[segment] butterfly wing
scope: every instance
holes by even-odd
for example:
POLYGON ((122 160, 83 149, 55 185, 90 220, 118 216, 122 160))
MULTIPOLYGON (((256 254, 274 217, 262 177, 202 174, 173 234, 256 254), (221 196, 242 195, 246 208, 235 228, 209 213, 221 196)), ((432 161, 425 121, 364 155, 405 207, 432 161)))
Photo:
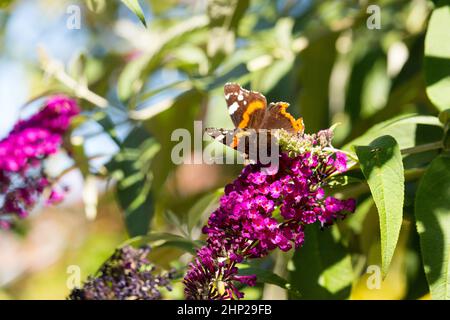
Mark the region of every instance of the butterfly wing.
MULTIPOLYGON (((258 154, 255 150, 251 148, 251 145, 255 146, 258 144, 259 134, 256 130, 248 129, 243 130, 239 129, 228 130, 224 129, 212 128, 206 128, 205 132, 212 137, 217 141, 234 149, 241 153, 244 159, 248 160, 252 163, 256 163, 257 161, 258 154)), ((269 142, 270 140, 270 133, 266 133, 269 135, 269 142)), ((269 152, 270 155, 270 149, 269 152)))
POLYGON ((266 113, 261 125, 261 129, 284 129, 291 133, 298 133, 302 134, 304 131, 304 124, 302 118, 296 119, 286 110, 290 104, 283 102, 278 102, 276 103, 271 103, 266 113))
POLYGON ((286 110, 289 104, 283 102, 271 103, 267 108, 267 102, 265 97, 260 93, 244 89, 237 84, 231 83, 227 83, 224 88, 224 92, 230 116, 235 126, 235 130, 229 130, 213 128, 206 128, 206 133, 218 141, 242 152, 247 159, 248 157, 248 151, 251 145, 259 145, 260 141, 270 141, 270 130, 283 129, 291 133, 303 133, 304 127, 302 118, 296 119, 289 113, 286 110), (262 140, 258 137, 265 130, 268 139, 262 140))
POLYGON ((229 114, 236 128, 242 129, 247 128, 257 129, 260 128, 267 111, 267 102, 265 97, 260 93, 243 89, 240 85, 233 83, 227 83, 224 87, 224 92, 229 114))
POLYGON ((216 128, 207 128, 206 127, 205 132, 215 140, 226 145, 234 147, 232 146, 235 139, 236 133, 237 129, 231 130, 216 128))

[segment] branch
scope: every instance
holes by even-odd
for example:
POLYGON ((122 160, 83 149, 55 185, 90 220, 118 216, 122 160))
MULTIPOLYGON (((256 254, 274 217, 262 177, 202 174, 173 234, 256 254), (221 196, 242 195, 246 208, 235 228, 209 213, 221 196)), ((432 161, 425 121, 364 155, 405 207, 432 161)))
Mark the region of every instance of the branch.
POLYGON ((59 81, 74 92, 74 94, 78 97, 88 101, 93 104, 101 108, 106 108, 109 104, 106 99, 89 90, 86 84, 80 82, 74 79, 69 75, 66 72, 62 63, 50 57, 47 53, 43 47, 38 47, 38 53, 39 59, 41 66, 45 73, 56 78, 59 81))

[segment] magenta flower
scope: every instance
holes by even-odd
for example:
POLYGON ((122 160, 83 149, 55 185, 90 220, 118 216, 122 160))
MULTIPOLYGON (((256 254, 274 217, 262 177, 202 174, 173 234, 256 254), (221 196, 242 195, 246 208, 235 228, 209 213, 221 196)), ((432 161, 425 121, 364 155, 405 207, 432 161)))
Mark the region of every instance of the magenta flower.
POLYGON ((53 189, 52 191, 51 189, 50 196, 49 194, 47 201, 46 199, 46 204, 49 205, 57 204, 63 201, 64 199, 64 193, 53 189))
POLYGON ((355 207, 355 200, 340 200, 330 196, 326 197, 323 188, 326 184, 326 179, 332 174, 347 171, 347 159, 344 153, 327 150, 331 135, 327 130, 317 135, 303 137, 300 143, 311 150, 289 156, 287 152, 281 153, 278 172, 268 174, 260 164, 247 165, 239 177, 232 183, 226 186, 224 195, 220 198, 220 207, 212 213, 203 231, 207 236, 207 245, 199 250, 195 259, 189 266, 188 271, 184 279, 186 299, 240 299, 243 295, 237 288, 237 284, 254 285, 256 277, 240 276, 236 264, 248 259, 260 258, 268 255, 270 251, 278 248, 283 251, 298 248, 304 243, 304 226, 318 221, 323 226, 328 225, 338 218, 344 218, 344 211, 353 212, 355 207), (326 135, 326 146, 322 144, 326 135), (279 217, 275 212, 279 208, 279 217))
MULTIPOLYGON (((51 184, 44 170, 43 162, 49 156, 56 153, 59 149, 63 141, 63 136, 69 127, 71 119, 80 112, 75 100, 59 94, 48 99, 43 109, 29 119, 19 121, 7 137, 0 141, 0 228, 7 228, 10 224, 10 219, 4 219, 13 215, 23 219, 37 202, 44 190, 51 184)), ((51 192, 49 201, 55 201, 61 195, 51 192)))

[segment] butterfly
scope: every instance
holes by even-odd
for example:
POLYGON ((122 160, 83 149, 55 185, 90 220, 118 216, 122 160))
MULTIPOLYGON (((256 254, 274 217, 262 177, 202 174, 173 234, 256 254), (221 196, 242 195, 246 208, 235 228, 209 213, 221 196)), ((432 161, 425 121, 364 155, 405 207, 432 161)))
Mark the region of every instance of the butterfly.
POLYGON ((258 141, 258 137, 263 131, 270 135, 273 130, 283 129, 292 134, 303 134, 304 130, 303 118, 296 119, 286 110, 290 105, 285 102, 277 102, 267 105, 267 101, 264 95, 258 92, 246 90, 236 83, 227 83, 224 87, 224 92, 229 114, 236 129, 231 130, 216 128, 206 128, 206 133, 218 141, 235 149, 243 151, 245 157, 248 158, 248 151, 250 144, 258 141))

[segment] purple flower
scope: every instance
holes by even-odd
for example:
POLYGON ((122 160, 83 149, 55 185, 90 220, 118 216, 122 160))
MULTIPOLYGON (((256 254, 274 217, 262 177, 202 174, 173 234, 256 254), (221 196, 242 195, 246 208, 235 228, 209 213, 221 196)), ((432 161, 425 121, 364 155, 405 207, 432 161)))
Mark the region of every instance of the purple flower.
MULTIPOLYGON (((280 197, 281 193, 283 190, 283 185, 281 181, 278 180, 270 184, 269 191, 271 196, 276 199, 280 197)), ((286 187, 288 187, 287 185, 286 187)))
POLYGON ((335 167, 338 172, 345 172, 347 169, 347 157, 344 153, 340 152, 336 152, 336 158, 334 164, 335 167))
POLYGON ((165 288, 171 291, 170 281, 174 276, 174 270, 163 274, 157 274, 154 266, 148 261, 147 257, 151 249, 149 246, 137 249, 127 245, 117 250, 102 266, 96 275, 90 276, 81 288, 74 289, 67 299, 74 300, 158 300, 162 298, 160 289, 165 288))
MULTIPOLYGON (((74 100, 62 95, 57 95, 48 99, 43 109, 28 119, 19 121, 7 137, 0 141, 0 191, 3 196, 3 200, 0 204, 0 218, 13 215, 23 219, 38 201, 45 188, 50 187, 50 182, 45 172, 43 164, 46 158, 58 151, 61 146, 64 134, 67 130, 73 117, 78 114, 80 110, 74 100)), ((48 201, 61 200, 59 195, 52 191, 48 201)), ((0 228, 4 228, 11 219, 1 221, 0 228)))
POLYGON ((288 153, 281 153, 278 171, 269 174, 259 163, 246 166, 236 180, 225 187, 225 192, 220 201, 220 207, 212 213, 203 231, 207 236, 207 245, 198 251, 197 256, 189 266, 184 281, 186 299, 240 299, 243 295, 237 288, 235 282, 253 285, 257 277, 239 276, 236 263, 248 259, 265 257, 276 248, 286 252, 293 247, 298 248, 304 243, 304 226, 318 221, 323 225, 331 224, 335 219, 345 217, 344 211, 353 212, 355 207, 354 199, 342 200, 325 196, 324 188, 327 177, 336 172, 342 172, 347 169, 345 153, 325 151, 326 142, 330 135, 326 130, 306 141, 313 151, 301 153, 289 158, 288 153), (281 218, 273 216, 278 208, 281 218))
POLYGON ((249 286, 254 286, 256 283, 256 276, 254 275, 239 275, 234 277, 235 280, 240 282, 241 283, 245 284, 249 286))
POLYGON ((247 178, 248 182, 252 183, 256 185, 260 185, 264 183, 265 182, 267 177, 263 172, 259 171, 257 172, 253 172, 249 174, 247 178))
POLYGON ((50 194, 46 202, 47 205, 50 205, 57 204, 63 201, 64 197, 64 193, 62 193, 54 189, 53 189, 50 194))

